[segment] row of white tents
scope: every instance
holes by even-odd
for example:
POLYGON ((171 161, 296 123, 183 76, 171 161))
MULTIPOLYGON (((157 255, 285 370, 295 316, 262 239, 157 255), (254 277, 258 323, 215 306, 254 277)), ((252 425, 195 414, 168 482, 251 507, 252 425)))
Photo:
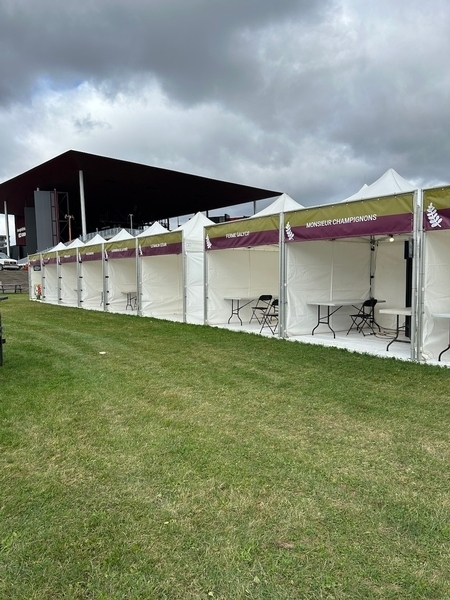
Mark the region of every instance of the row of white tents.
MULTIPOLYGON (((421 190, 408 183, 391 169, 372 185, 363 187, 357 194, 338 203, 305 208, 284 194, 267 208, 250 218, 215 224, 200 213, 176 230, 169 232, 157 223, 136 237, 123 230, 108 242, 98 235, 84 245, 80 240, 30 256, 30 296, 50 303, 218 326, 241 326, 235 315, 230 321, 231 299, 247 304, 239 313, 245 328, 249 329, 252 300, 265 293, 279 299, 279 336, 292 339, 310 338, 318 318, 318 302, 343 301, 345 305, 330 318, 335 334, 345 334, 349 327, 349 314, 355 308, 345 306, 346 299, 379 298, 374 317, 382 329, 393 331, 396 326, 396 314, 384 314, 383 309, 410 308, 408 359, 434 361, 449 344, 449 319, 438 315, 450 313, 450 186, 421 190)), ((315 332, 315 340, 321 336, 334 340, 331 330, 322 324, 315 332)), ((450 352, 443 355, 443 361, 450 361, 450 352)), ((260 330, 254 320, 252 328, 260 330)))

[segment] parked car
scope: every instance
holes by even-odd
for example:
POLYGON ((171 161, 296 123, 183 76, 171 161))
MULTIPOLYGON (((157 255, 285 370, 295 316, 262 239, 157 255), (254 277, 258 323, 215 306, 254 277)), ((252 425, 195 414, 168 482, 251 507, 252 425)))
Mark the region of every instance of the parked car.
POLYGON ((20 267, 17 262, 17 260, 10 258, 6 253, 2 252, 0 252, 0 271, 4 269, 14 269, 16 270, 20 268, 20 267))

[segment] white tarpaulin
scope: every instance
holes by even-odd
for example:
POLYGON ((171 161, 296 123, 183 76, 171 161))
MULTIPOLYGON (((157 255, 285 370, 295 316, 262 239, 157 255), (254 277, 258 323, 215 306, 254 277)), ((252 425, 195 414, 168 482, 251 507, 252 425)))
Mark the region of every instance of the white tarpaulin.
POLYGON ((42 299, 42 275, 41 254, 37 253, 29 256, 28 261, 29 259, 28 268, 29 296, 30 300, 35 299, 42 299))
MULTIPOLYGON (((273 224, 277 231, 279 227, 279 214, 304 208, 287 194, 282 194, 268 206, 248 219, 252 221, 249 228, 254 237, 250 238, 246 247, 224 248, 216 251, 208 252, 207 261, 208 265, 207 272, 208 287, 207 294, 207 304, 208 310, 207 321, 212 324, 225 324, 230 317, 232 306, 239 302, 244 308, 238 312, 243 322, 251 321, 252 309, 260 295, 270 295, 274 298, 279 296, 280 274, 279 236, 276 230, 271 243, 260 243, 258 231, 261 230, 261 239, 264 240, 264 230, 270 230, 273 224), (272 217, 272 225, 268 224, 267 217, 272 217)), ((230 231, 227 235, 231 236, 235 235, 233 222, 221 225, 230 231)), ((238 321, 236 314, 229 323, 238 321)), ((239 231, 245 237, 245 231, 239 231)), ((245 219, 240 222, 245 226, 245 219)))
POLYGON ((291 211, 303 208, 303 206, 297 202, 287 194, 284 193, 268 206, 250 217, 248 218, 255 218, 263 216, 279 214, 284 212, 291 211))
POLYGON ((139 253, 139 268, 141 315, 197 323, 203 323, 204 307, 204 265, 203 234, 204 226, 213 223, 201 213, 197 213, 194 217, 181 226, 170 232, 155 228, 138 235, 139 253))
POLYGON ((182 230, 183 238, 183 254, 185 309, 185 321, 189 323, 195 323, 200 324, 204 322, 204 227, 214 223, 200 212, 199 212, 187 222, 174 231, 182 230))
POLYGON ((162 233, 166 233, 169 231, 158 222, 154 222, 154 223, 137 236, 135 237, 139 238, 146 237, 162 233))
POLYGON ((380 301, 375 307, 376 322, 381 326, 392 331, 396 322, 396 315, 385 315, 378 312, 384 308, 390 309, 411 307, 407 303, 407 261, 405 257, 405 243, 413 234, 413 195, 410 191, 397 195, 322 206, 286 214, 285 219, 289 226, 286 236, 286 287, 287 291, 286 332, 287 336, 311 335, 319 320, 319 303, 321 303, 321 323, 313 335, 332 334, 322 318, 329 310, 332 329, 337 332, 347 332, 352 322, 349 315, 360 307, 363 301, 371 297, 380 301), (384 233, 392 230, 396 235, 384 233), (347 307, 344 302, 353 301, 347 307), (339 301, 344 301, 338 310, 339 301), (336 303, 328 307, 327 303, 336 303))
MULTIPOLYGON (((424 294, 423 313, 424 317, 423 326, 423 359, 428 360, 436 360, 439 356, 450 344, 450 204, 450 187, 446 186, 440 188, 425 190, 423 201, 424 227, 424 279, 423 284, 424 294)), ((443 364, 450 364, 450 350, 441 356, 443 364)))
POLYGON ((417 187, 408 182, 393 169, 390 168, 377 180, 370 185, 365 184, 358 192, 342 201, 343 202, 347 202, 394 195, 409 192, 414 192, 417 188, 417 187))
POLYGON ((98 233, 82 247, 79 248, 79 254, 81 262, 80 266, 81 288, 80 292, 82 308, 94 310, 104 310, 104 248, 105 240, 98 233))
POLYGON ((85 246, 81 240, 76 239, 66 246, 65 250, 59 252, 60 272, 60 288, 61 292, 60 299, 61 304, 75 307, 79 306, 79 271, 78 248, 85 246))
MULTIPOLYGON (((235 304, 238 300, 241 305, 247 304, 240 312, 240 317, 243 321, 248 323, 251 317, 251 309, 260 295, 271 295, 278 298, 279 290, 279 255, 278 246, 262 246, 249 249, 245 248, 225 249, 209 252, 207 258, 207 305, 208 309, 207 320, 209 324, 226 324, 231 315, 232 300, 235 304)), ((238 321, 236 316, 230 320, 235 323, 238 321)))
POLYGON ((137 276, 136 253, 136 238, 129 233, 124 228, 117 234, 105 243, 105 263, 106 285, 106 305, 108 310, 112 312, 131 314, 136 314, 137 310, 137 276))
POLYGON ((42 266, 43 264, 42 275, 43 301, 55 304, 59 303, 60 293, 60 282, 59 275, 60 273, 58 261, 58 251, 65 250, 66 246, 61 242, 53 248, 42 253, 42 266))
MULTIPOLYGON (((318 321, 318 306, 314 303, 337 300, 356 299, 364 300, 369 297, 370 287, 370 245, 366 242, 357 240, 323 240, 287 245, 286 250, 287 270, 286 268, 287 294, 286 329, 289 337, 310 334, 318 321)), ((335 331, 347 331, 351 322, 347 314, 356 310, 353 306, 347 306, 339 310, 332 318, 332 326, 335 331)), ((317 333, 331 333, 326 326, 322 325, 318 328, 317 333)), ((322 313, 328 309, 322 305, 322 313)))

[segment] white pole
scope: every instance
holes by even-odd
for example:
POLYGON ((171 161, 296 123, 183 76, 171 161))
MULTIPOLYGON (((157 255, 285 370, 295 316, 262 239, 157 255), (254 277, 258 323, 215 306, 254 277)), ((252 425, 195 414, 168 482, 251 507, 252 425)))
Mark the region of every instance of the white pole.
POLYGON ((183 322, 187 324, 187 309, 188 305, 187 296, 188 291, 187 289, 188 273, 187 275, 188 265, 188 261, 184 231, 182 233, 182 275, 183 297, 183 304, 182 308, 183 312, 183 322))
POLYGON ((286 262, 285 228, 285 212, 280 213, 279 222, 279 301, 278 314, 279 312, 278 336, 282 338, 286 338, 286 318, 287 296, 287 282, 286 275, 287 271, 286 262))
POLYGON ((79 176, 80 198, 81 217, 82 231, 83 236, 87 235, 86 219, 85 204, 84 182, 83 171, 79 169, 79 176))
POLYGON ((7 255, 10 256, 10 240, 9 223, 9 219, 7 205, 7 201, 4 201, 4 209, 5 225, 6 239, 7 255))
POLYGON ((411 340, 414 344, 414 354, 413 359, 419 362, 422 360, 423 340, 424 290, 424 242, 423 219, 423 189, 418 189, 414 196, 415 207, 417 211, 414 222, 413 252, 414 284, 416 300, 413 304, 415 311, 415 318, 412 327, 414 327, 414 336, 411 340))

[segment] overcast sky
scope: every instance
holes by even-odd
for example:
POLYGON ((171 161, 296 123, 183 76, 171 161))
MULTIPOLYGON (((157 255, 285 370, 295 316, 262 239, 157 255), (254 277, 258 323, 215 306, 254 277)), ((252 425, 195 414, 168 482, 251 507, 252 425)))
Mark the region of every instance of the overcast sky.
POLYGON ((450 181, 450 3, 443 0, 215 0, 0 0, 0 183, 70 149, 117 158, 253 186, 284 191, 303 205, 338 201, 358 191, 364 183, 370 184, 391 167, 416 186, 432 186, 450 181))

